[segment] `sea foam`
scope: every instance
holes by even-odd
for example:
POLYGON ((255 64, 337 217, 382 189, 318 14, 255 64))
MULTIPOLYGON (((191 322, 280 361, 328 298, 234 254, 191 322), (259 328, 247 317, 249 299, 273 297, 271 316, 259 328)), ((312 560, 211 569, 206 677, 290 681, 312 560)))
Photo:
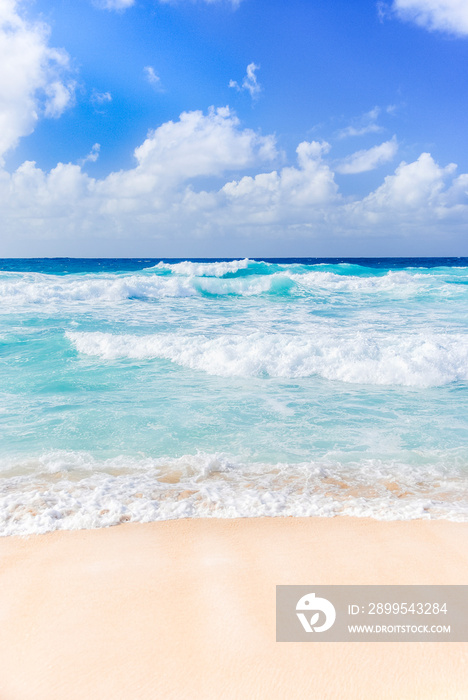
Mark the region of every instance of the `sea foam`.
POLYGON ((19 463, 11 460, 9 465, 0 465, 0 472, 20 472, 25 475, 0 481, 0 536, 36 534, 55 530, 105 527, 131 521, 147 522, 185 517, 210 517, 227 518, 269 516, 315 516, 330 517, 338 515, 369 517, 385 520, 442 518, 457 521, 468 520, 468 487, 466 479, 453 473, 453 453, 435 454, 421 466, 409 466, 400 462, 371 459, 345 463, 330 459, 319 462, 285 463, 249 463, 227 455, 202 453, 174 458, 119 458, 98 460, 88 453, 52 452, 19 463), (447 466, 451 462, 452 474, 447 466))

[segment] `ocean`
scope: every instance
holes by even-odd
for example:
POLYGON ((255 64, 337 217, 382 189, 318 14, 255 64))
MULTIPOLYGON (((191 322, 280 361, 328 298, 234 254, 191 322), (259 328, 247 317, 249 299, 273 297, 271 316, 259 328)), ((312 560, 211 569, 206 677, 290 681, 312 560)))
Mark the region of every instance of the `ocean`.
POLYGON ((189 517, 302 516, 362 516, 385 520, 427 518, 468 521, 468 258, 386 259, 272 259, 256 260, 50 259, 0 260, 0 535, 22 534, 189 517))

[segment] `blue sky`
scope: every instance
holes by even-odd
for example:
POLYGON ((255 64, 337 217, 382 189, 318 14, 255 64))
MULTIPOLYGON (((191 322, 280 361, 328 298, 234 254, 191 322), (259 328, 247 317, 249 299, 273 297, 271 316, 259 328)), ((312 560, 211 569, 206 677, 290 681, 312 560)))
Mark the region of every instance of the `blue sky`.
POLYGON ((32 1, 0 0, 0 55, 4 68, 0 83, 0 176, 1 256, 256 256, 467 255, 468 187, 467 106, 468 6, 458 0, 367 0, 316 2, 309 0, 210 0, 118 0, 32 1))

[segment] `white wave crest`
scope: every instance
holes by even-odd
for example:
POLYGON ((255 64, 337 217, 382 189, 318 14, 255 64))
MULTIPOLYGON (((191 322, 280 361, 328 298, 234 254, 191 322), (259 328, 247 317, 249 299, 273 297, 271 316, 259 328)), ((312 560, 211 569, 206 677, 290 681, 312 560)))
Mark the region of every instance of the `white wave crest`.
POLYGON ((295 335, 255 333, 244 336, 226 334, 212 337, 175 334, 158 334, 142 336, 125 334, 121 335, 99 332, 67 332, 66 336, 81 353, 112 361, 119 358, 140 359, 167 359, 182 366, 220 376, 263 376, 295 378, 318 375, 326 379, 346 382, 380 385, 433 386, 468 380, 468 335, 426 334, 416 333, 398 336, 393 333, 334 330, 323 331, 318 327, 307 334, 295 335))
POLYGON ((62 277, 39 274, 29 274, 13 280, 7 278, 0 280, 0 294, 3 300, 13 303, 36 304, 59 302, 116 302, 128 299, 139 298, 182 297, 197 295, 197 291, 190 280, 181 278, 163 278, 155 276, 139 275, 102 275, 98 276, 94 275, 62 277))
POLYGON ((307 271, 300 274, 288 272, 288 276, 296 283, 311 291, 316 290, 321 290, 335 292, 395 292, 405 294, 428 290, 435 287, 441 287, 445 282, 419 274, 413 274, 403 271, 390 271, 381 276, 374 275, 368 276, 342 275, 326 271, 307 271))
POLYGON ((154 268, 154 272, 73 275, 58 276, 38 273, 10 274, 0 273, 0 297, 3 302, 1 309, 4 313, 10 311, 10 306, 17 308, 36 307, 69 303, 87 306, 116 303, 129 300, 148 300, 168 298, 201 297, 205 295, 229 296, 247 296, 278 295, 329 298, 332 303, 335 295, 348 293, 355 299, 357 294, 367 294, 378 297, 379 293, 391 298, 404 299, 420 294, 436 294, 441 296, 466 295, 468 287, 457 284, 449 284, 439 277, 391 271, 382 276, 366 276, 344 275, 326 271, 298 271, 298 266, 284 266, 280 269, 271 265, 265 273, 265 264, 246 260, 223 263, 194 263, 188 262, 173 264, 161 263, 154 268), (247 274, 236 276, 226 276, 241 270, 246 270, 247 274), (169 269, 177 274, 162 274, 169 269))
POLYGON ((127 300, 142 299, 146 300, 166 298, 178 298, 208 295, 230 295, 253 296, 271 292, 286 292, 294 285, 293 281, 284 275, 263 276, 259 275, 237 278, 225 279, 213 276, 202 277, 162 276, 144 274, 132 275, 55 277, 47 275, 26 275, 21 278, 0 278, 0 296, 4 303, 4 309, 8 311, 8 305, 39 305, 73 303, 83 303, 87 305, 118 302, 127 300))
POLYGON ((171 263, 161 262, 156 265, 149 268, 144 268, 147 270, 160 270, 169 271, 175 274, 187 276, 192 276, 221 277, 227 274, 236 272, 247 269, 250 266, 255 265, 255 261, 252 261, 246 258, 242 260, 211 262, 200 262, 184 261, 177 263, 171 263))

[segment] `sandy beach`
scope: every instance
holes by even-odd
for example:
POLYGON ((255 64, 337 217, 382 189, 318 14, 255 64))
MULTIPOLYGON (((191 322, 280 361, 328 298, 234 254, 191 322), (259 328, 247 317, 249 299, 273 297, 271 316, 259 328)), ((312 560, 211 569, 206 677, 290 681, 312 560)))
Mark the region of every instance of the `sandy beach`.
POLYGON ((468 685, 468 643, 354 643, 280 644, 275 642, 275 585, 280 584, 465 584, 468 580, 467 524, 442 521, 385 522, 346 518, 272 518, 232 520, 201 519, 125 525, 101 530, 59 532, 26 538, 0 538, 0 699, 5 700, 38 700, 107 698, 133 700, 216 698, 338 698, 391 699, 465 698, 468 685))

